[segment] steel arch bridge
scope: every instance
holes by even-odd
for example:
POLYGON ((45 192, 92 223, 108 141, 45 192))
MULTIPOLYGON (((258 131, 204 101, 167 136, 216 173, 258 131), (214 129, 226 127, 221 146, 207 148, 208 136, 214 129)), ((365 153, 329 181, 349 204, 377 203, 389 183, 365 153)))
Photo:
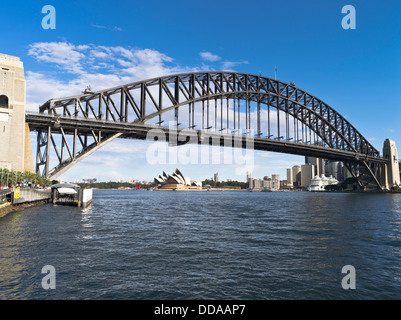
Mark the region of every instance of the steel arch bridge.
POLYGON ((36 172, 44 177, 55 178, 92 153, 116 138, 146 139, 147 132, 155 127, 168 131, 167 121, 174 121, 177 130, 189 129, 194 135, 206 131, 212 134, 230 136, 233 140, 244 139, 252 135, 254 142, 254 149, 318 157, 342 162, 356 179, 361 189, 374 188, 382 190, 386 187, 385 177, 388 160, 381 157, 379 151, 374 148, 351 123, 331 107, 311 94, 291 84, 258 75, 233 72, 192 72, 194 73, 177 74, 145 80, 105 90, 94 92, 87 90, 80 95, 59 99, 51 99, 41 106, 38 113, 27 113, 26 118, 31 130, 37 131, 37 143, 36 172), (55 154, 55 166, 51 165, 50 154, 55 154))

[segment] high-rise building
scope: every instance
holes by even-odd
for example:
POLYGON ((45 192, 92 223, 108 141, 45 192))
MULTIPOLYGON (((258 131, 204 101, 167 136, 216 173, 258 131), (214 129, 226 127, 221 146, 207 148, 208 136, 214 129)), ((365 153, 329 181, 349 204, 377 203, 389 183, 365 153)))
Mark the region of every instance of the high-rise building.
POLYGON ((301 186, 304 188, 308 188, 310 184, 311 179, 314 178, 314 165, 309 164, 305 164, 301 166, 301 186))
POLYGON ((247 171, 246 178, 246 179, 247 184, 248 182, 249 188, 253 188, 252 179, 251 172, 247 171))
POLYGON ((295 187, 297 187, 301 185, 301 167, 296 165, 292 167, 293 181, 294 188, 295 187))
POLYGON ((219 175, 220 174, 216 173, 214 175, 214 180, 215 182, 219 182, 219 175))
POLYGON ((347 168, 347 167, 343 165, 342 172, 343 170, 342 175, 343 180, 345 180, 349 178, 352 178, 352 174, 351 173, 347 168))
POLYGON ((344 180, 343 175, 343 163, 338 161, 328 161, 327 165, 326 176, 331 176, 338 180, 338 181, 342 181, 344 180))
POLYGON ((294 186, 294 182, 292 168, 287 168, 287 187, 293 188, 292 187, 294 186))
POLYGON ((272 189, 277 190, 281 189, 280 188, 280 175, 278 174, 272 174, 272 179, 271 177, 272 183, 272 189))
POLYGON ((319 177, 324 174, 325 174, 325 163, 324 159, 320 158, 306 156, 305 159, 305 164, 309 164, 314 165, 314 176, 319 176, 319 177))

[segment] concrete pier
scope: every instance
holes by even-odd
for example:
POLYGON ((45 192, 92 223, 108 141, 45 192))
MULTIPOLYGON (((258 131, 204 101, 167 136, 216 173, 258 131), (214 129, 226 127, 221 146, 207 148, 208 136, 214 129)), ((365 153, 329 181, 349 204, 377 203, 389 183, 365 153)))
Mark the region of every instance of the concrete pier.
POLYGON ((51 192, 50 196, 53 204, 68 205, 81 207, 85 207, 89 206, 92 202, 92 189, 80 189, 79 185, 71 184, 58 184, 51 186, 51 192))
POLYGON ((12 212, 18 211, 34 206, 45 204, 49 202, 50 198, 50 193, 46 191, 37 190, 28 188, 21 188, 23 189, 15 188, 17 189, 4 190, 0 195, 2 200, 6 198, 7 202, 0 204, 0 218, 12 212))
POLYGON ((17 205, 21 204, 34 202, 46 200, 50 200, 50 192, 46 191, 37 190, 29 188, 22 188, 20 189, 16 188, 13 193, 13 195, 11 198, 11 202, 13 205, 17 205))

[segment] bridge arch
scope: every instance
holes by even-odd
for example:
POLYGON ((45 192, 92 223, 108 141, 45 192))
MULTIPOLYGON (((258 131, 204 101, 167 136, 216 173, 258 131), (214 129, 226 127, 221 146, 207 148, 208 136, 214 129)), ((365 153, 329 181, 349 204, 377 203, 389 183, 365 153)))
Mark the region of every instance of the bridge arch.
MULTIPOLYGON (((234 135, 242 129, 247 133, 252 129, 256 130, 255 137, 265 136, 263 139, 319 146, 334 152, 353 153, 354 159, 347 165, 355 176, 360 175, 360 171, 367 170, 376 184, 380 184, 377 178, 381 167, 376 164, 381 162, 380 154, 362 135, 356 128, 334 109, 313 95, 291 84, 258 75, 233 72, 195 72, 154 78, 96 92, 85 92, 81 95, 59 99, 51 99, 40 107, 40 112, 54 118, 55 124, 52 128, 61 132, 63 147, 68 146, 65 129, 57 129, 57 122, 73 119, 93 125, 91 131, 81 131, 84 137, 93 136, 93 143, 85 143, 75 129, 73 141, 80 139, 82 148, 79 152, 69 150, 70 157, 66 159, 59 155, 59 164, 50 169, 47 161, 38 157, 37 172, 41 165, 47 166, 43 174, 53 176, 67 169, 108 142, 118 137, 130 137, 127 126, 146 127, 149 123, 163 127, 166 123, 164 118, 167 114, 177 125, 181 123, 180 114, 184 109, 187 119, 184 124, 188 129, 224 131, 230 132, 234 135), (314 135, 314 142, 304 137, 304 130, 314 135), (262 129, 262 123, 268 115, 268 126, 262 129), (284 127, 280 120, 285 122, 285 134, 281 135, 280 130, 284 127), (276 117, 276 122, 271 123, 270 112, 276 117), (288 135, 291 125, 289 121, 293 122, 291 139, 288 135), (103 130, 98 129, 101 122, 103 130), (215 121, 209 121, 212 115, 215 121), (276 133, 271 135, 270 129, 276 133), (115 126, 114 131, 109 128, 115 126)), ((51 135, 49 130, 38 133, 38 143, 50 145, 51 135)), ((53 139, 52 144, 56 147, 53 139)))

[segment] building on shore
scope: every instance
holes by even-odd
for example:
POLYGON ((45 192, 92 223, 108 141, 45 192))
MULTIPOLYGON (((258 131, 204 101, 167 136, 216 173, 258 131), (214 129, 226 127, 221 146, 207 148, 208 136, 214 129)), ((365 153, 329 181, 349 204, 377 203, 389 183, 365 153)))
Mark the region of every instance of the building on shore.
POLYGON ((263 185, 264 180, 257 178, 251 178, 250 180, 249 187, 250 189, 257 190, 261 189, 263 185))
POLYGON ((305 164, 301 166, 301 187, 308 189, 310 184, 310 182, 314 176, 314 165, 310 164, 305 164))
POLYGON ((314 172, 313 176, 320 176, 325 173, 325 161, 323 160, 325 159, 313 157, 307 156, 305 158, 305 164, 310 164, 314 166, 314 172))
POLYGON ((292 167, 293 181, 293 186, 295 187, 299 187, 301 184, 301 167, 297 165, 292 167))
POLYGON ((293 177, 292 168, 287 168, 287 187, 289 188, 293 188, 294 186, 294 181, 293 177))
POLYGON ((252 188, 252 182, 253 184, 252 179, 252 177, 251 172, 247 171, 246 176, 246 182, 248 183, 248 187, 251 188, 252 188))
POLYGON ((202 187, 202 183, 195 181, 191 181, 189 177, 185 177, 177 167, 176 169, 171 175, 166 173, 165 171, 158 177, 154 178, 155 190, 166 191, 182 191, 203 190, 207 190, 202 187))
POLYGON ((219 182, 219 174, 218 173, 214 173, 214 182, 219 182))
POLYGON ((272 174, 272 189, 275 190, 279 190, 280 188, 280 175, 278 174, 272 174))

